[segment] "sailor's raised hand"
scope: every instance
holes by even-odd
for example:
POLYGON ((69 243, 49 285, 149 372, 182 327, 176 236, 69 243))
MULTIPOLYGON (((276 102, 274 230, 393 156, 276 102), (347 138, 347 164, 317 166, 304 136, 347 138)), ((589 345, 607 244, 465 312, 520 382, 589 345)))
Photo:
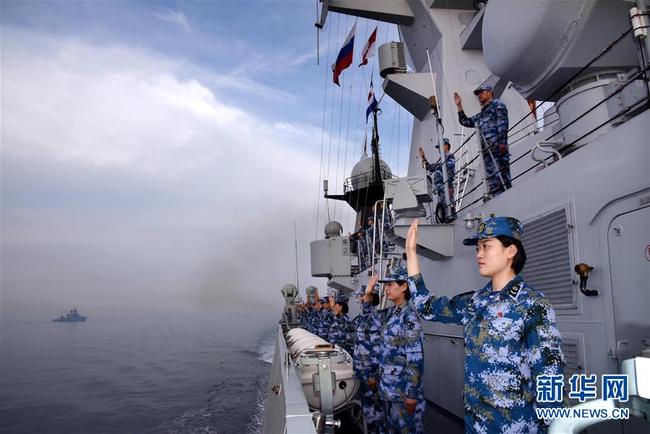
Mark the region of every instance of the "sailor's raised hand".
POLYGON ((407 233, 406 241, 405 246, 407 252, 407 256, 410 253, 415 254, 417 245, 418 233, 418 223, 419 221, 416 217, 413 221, 407 233))
POLYGON ((417 400, 409 398, 404 398, 405 408, 406 410, 409 415, 413 415, 415 413, 417 402, 417 400))
POLYGON ((366 288, 366 294, 371 294, 375 287, 379 279, 379 275, 375 273, 374 272, 368 281, 366 288))
POLYGON ((426 159, 425 154, 422 146, 419 146, 418 151, 420 157, 424 162, 426 159))
POLYGON ((453 95, 454 101, 459 111, 462 110, 462 99, 460 95, 456 92, 455 91, 453 95))

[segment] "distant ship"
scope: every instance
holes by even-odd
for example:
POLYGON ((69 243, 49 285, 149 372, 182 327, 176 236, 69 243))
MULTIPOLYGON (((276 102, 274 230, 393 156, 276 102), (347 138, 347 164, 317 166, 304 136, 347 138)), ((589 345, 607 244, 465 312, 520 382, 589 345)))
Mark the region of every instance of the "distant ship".
POLYGON ((79 314, 76 308, 73 308, 70 312, 65 315, 66 316, 62 315, 58 318, 53 319, 52 321, 55 322, 82 322, 86 321, 87 317, 79 314))

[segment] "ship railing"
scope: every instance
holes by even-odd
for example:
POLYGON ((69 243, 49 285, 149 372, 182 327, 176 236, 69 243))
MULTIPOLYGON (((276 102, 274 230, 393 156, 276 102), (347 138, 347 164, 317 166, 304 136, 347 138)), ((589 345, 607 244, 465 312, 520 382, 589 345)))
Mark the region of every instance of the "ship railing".
POLYGON ((357 262, 352 264, 356 274, 369 268, 378 262, 380 258, 384 259, 397 254, 397 246, 385 237, 385 233, 392 231, 394 224, 391 214, 387 211, 380 227, 377 223, 373 229, 373 235, 372 239, 367 236, 362 240, 354 240, 355 248, 353 252, 357 262), (379 238, 374 236, 379 232, 379 238), (383 227, 383 230, 379 229, 383 227))
MULTIPOLYGON (((371 186, 378 185, 376 181, 376 171, 374 168, 370 171, 355 175, 348 178, 344 181, 343 190, 344 194, 352 191, 357 190, 371 186)), ((389 170, 381 167, 380 172, 382 181, 388 179, 392 179, 397 177, 392 175, 389 170)))
MULTIPOLYGON (((485 180, 485 169, 481 157, 482 153, 491 152, 496 144, 485 147, 481 146, 479 134, 475 131, 466 137, 461 133, 461 144, 451 153, 462 163, 455 171, 452 181, 454 196, 447 206, 452 215, 458 214, 477 203, 490 200, 496 192, 490 191, 485 180), (475 171, 474 167, 476 159, 483 170, 484 178, 468 189, 469 179, 473 176, 475 171), (465 199, 469 199, 482 186, 484 192, 469 203, 465 203, 465 199), (469 152, 467 148, 473 143, 478 144, 476 152, 469 152), (472 153, 473 157, 469 158, 472 153)), ((544 158, 533 158, 534 146, 530 149, 510 162, 510 168, 520 163, 527 155, 535 162, 510 179, 512 183, 532 171, 541 168, 559 160, 557 153, 563 156, 571 152, 580 141, 614 121, 650 103, 650 87, 646 85, 647 95, 622 110, 569 143, 552 147, 554 151, 544 158)), ((536 111, 532 110, 508 129, 509 145, 511 146, 530 137, 539 131, 537 125, 544 120, 544 128, 559 121, 557 109, 553 106, 540 118, 536 118, 536 111), (527 124, 523 123, 532 116, 533 120, 527 124)), ((642 79, 648 84, 648 65, 643 65, 638 70, 613 92, 578 116, 544 139, 544 142, 554 142, 554 138, 609 100, 619 94, 636 80, 642 79)), ((550 101, 555 99, 563 94, 571 83, 602 57, 608 53, 634 30, 630 27, 611 43, 588 63, 574 74, 546 98, 550 101)))

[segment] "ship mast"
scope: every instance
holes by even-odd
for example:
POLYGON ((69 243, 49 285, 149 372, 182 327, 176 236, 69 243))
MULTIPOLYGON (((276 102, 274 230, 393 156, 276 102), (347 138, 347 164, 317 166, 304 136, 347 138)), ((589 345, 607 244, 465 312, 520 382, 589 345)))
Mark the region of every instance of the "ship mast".
POLYGON ((373 126, 371 144, 371 148, 373 156, 374 162, 374 170, 375 174, 374 183, 377 185, 381 185, 382 194, 383 196, 383 183, 381 173, 380 161, 379 156, 379 138, 378 131, 377 114, 378 108, 373 111, 373 126))
MULTIPOLYGON (((352 175, 345 181, 343 194, 328 194, 326 189, 323 196, 327 199, 341 200, 347 202, 357 213, 361 212, 361 221, 365 220, 369 208, 378 200, 383 199, 384 195, 383 174, 390 176, 390 170, 385 168, 382 175, 382 163, 379 157, 378 113, 379 109, 373 110, 373 122, 371 143, 372 163, 362 167, 362 172, 355 172, 356 165, 352 171, 352 175)), ((363 157, 361 161, 367 161, 363 157)))

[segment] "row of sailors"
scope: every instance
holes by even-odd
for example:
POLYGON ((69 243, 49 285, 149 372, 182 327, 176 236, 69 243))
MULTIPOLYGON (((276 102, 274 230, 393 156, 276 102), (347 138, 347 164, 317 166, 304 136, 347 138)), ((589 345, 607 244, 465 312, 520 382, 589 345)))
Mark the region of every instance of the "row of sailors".
POLYGON ((422 392, 421 378, 423 369, 422 344, 422 329, 415 309, 408 302, 411 292, 399 290, 399 282, 407 282, 406 271, 402 266, 381 281, 385 286, 386 296, 396 305, 387 309, 378 309, 379 296, 375 289, 378 279, 376 275, 357 294, 357 301, 361 303, 361 313, 352 320, 348 319, 348 298, 344 295, 319 299, 311 305, 304 305, 299 309, 301 326, 333 344, 338 345, 353 355, 355 374, 360 383, 359 395, 369 433, 423 433, 422 417, 425 407, 425 401, 422 392))
POLYGON ((351 321, 347 318, 347 300, 342 297, 329 300, 330 310, 320 302, 302 312, 301 319, 304 327, 333 343, 353 351, 355 373, 361 384, 359 392, 369 433, 424 433, 422 418, 426 406, 422 391, 423 357, 421 320, 463 325, 465 345, 465 431, 470 433, 544 433, 547 429, 547 422, 536 418, 535 407, 561 406, 563 402, 537 403, 535 378, 540 375, 563 375, 564 361, 560 345, 561 339, 552 307, 543 294, 526 284, 520 274, 525 262, 525 253, 520 239, 524 229, 519 221, 510 217, 489 217, 481 223, 476 235, 465 240, 463 244, 476 246, 479 274, 492 280, 481 289, 452 297, 437 297, 429 292, 420 273, 416 251, 418 222, 414 221, 406 238, 407 270, 400 266, 380 282, 375 274, 369 280, 367 287, 357 294, 362 306, 361 314, 351 321), (393 304, 389 309, 378 310, 379 298, 373 290, 378 282, 383 283, 386 296, 393 304))
POLYGON ((349 310, 348 299, 345 295, 337 295, 339 296, 318 299, 311 305, 306 304, 299 307, 299 320, 302 328, 312 333, 317 335, 332 344, 338 345, 343 348, 351 354, 354 340, 353 331, 353 325, 347 314, 349 310))

